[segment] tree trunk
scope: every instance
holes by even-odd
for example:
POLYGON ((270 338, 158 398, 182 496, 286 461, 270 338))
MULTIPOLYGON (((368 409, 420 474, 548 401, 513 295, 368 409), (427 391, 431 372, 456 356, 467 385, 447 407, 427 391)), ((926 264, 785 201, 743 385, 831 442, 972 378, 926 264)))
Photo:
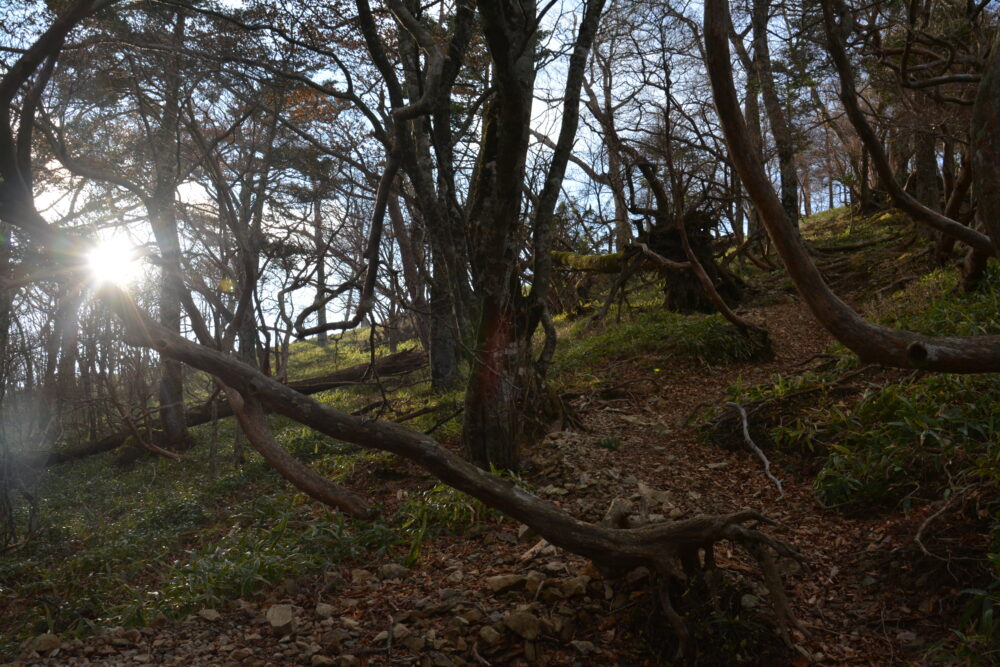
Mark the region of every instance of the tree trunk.
POLYGON ((799 188, 795 160, 795 145, 791 123, 784 110, 775 85, 769 50, 767 28, 770 3, 765 0, 753 0, 752 23, 754 42, 754 55, 757 77, 778 155, 780 176, 782 204, 794 225, 798 227, 799 212, 798 193, 799 188))
POLYGON ((516 273, 517 254, 515 246, 521 206, 535 74, 535 3, 531 0, 480 0, 478 4, 484 33, 493 64, 496 89, 495 96, 484 113, 482 144, 470 193, 469 218, 475 222, 473 280, 481 310, 465 402, 463 439, 471 457, 480 466, 516 470, 520 435, 520 414, 531 374, 530 359, 524 354, 525 308, 516 273))

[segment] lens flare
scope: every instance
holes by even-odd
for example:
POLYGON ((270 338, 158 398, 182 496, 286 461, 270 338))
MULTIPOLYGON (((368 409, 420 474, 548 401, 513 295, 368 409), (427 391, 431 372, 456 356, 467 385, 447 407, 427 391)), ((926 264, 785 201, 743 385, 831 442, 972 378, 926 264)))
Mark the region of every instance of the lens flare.
POLYGON ((116 238, 102 241, 87 254, 87 264, 93 280, 99 284, 112 284, 121 287, 126 287, 136 281, 139 277, 141 268, 135 247, 127 239, 116 238))

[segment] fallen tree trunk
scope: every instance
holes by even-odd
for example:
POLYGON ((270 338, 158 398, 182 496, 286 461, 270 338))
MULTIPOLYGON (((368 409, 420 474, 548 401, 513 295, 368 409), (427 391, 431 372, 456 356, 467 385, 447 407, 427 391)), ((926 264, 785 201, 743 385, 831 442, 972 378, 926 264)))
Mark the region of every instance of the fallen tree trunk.
POLYGON ((613 274, 621 272, 625 265, 625 253, 620 252, 603 255, 585 255, 564 251, 551 251, 552 265, 579 271, 613 274))
MULTIPOLYGON (((417 370, 427 363, 423 351, 414 349, 393 354, 376 360, 373 368, 370 361, 324 375, 288 383, 288 387, 302 394, 309 395, 344 386, 366 382, 375 378, 396 376, 417 370)), ((124 444, 134 433, 127 429, 106 436, 98 440, 50 453, 44 462, 46 466, 56 465, 116 449, 124 444)), ((234 415, 232 407, 227 400, 218 400, 185 410, 186 426, 190 428, 210 422, 213 418, 213 404, 216 419, 234 415)))

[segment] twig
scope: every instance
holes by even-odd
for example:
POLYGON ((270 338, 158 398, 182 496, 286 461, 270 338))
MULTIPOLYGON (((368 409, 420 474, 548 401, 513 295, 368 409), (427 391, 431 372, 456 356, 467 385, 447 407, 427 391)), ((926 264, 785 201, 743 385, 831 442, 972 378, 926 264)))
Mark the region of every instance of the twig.
POLYGON ((424 432, 425 435, 430 435, 441 426, 453 418, 461 414, 464 410, 464 406, 455 411, 437 422, 424 432))
POLYGON ((476 661, 476 662, 484 667, 491 667, 491 663, 481 656, 478 651, 478 643, 479 642, 475 641, 472 648, 472 656, 476 661))
POLYGON ((924 532, 933 521, 944 513, 953 503, 957 499, 962 497, 978 484, 974 483, 957 489, 952 487, 952 491, 935 512, 927 516, 921 524, 914 537, 914 541, 925 555, 948 563, 952 559, 948 557, 943 557, 933 553, 926 547, 923 541, 923 536, 924 532))
POLYGON ((765 475, 775 484, 779 492, 778 500, 785 496, 783 489, 782 484, 770 471, 770 462, 763 452, 754 442, 749 434, 748 419, 745 409, 739 404, 734 402, 727 402, 726 406, 731 407, 738 411, 741 418, 743 435, 746 442, 761 460, 764 466, 765 475))

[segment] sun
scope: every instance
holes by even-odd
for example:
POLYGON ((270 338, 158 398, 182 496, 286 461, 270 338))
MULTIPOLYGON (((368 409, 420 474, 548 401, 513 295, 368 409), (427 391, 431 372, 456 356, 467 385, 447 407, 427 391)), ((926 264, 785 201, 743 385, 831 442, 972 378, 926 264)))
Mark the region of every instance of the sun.
POLYGON ((125 287, 136 281, 140 277, 141 266, 135 246, 125 238, 113 238, 102 241, 86 254, 87 265, 94 282, 100 284, 112 284, 121 287, 125 287))

